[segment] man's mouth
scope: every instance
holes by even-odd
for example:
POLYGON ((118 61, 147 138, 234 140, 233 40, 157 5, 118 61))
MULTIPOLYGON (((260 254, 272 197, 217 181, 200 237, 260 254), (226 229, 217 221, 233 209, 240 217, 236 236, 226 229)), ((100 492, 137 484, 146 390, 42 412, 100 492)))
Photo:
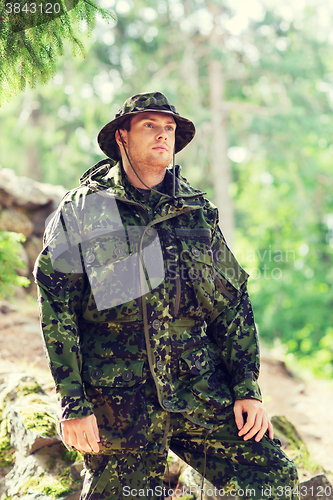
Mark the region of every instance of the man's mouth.
POLYGON ((157 147, 152 148, 156 150, 167 151, 167 148, 164 146, 155 146, 157 147))

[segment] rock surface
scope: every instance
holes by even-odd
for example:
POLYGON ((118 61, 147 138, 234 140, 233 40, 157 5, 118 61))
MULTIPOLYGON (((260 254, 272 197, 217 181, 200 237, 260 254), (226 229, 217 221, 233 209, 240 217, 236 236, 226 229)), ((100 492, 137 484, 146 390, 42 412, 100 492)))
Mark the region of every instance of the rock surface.
POLYGON ((324 474, 320 474, 301 484, 300 487, 300 492, 302 500, 333 500, 333 489, 332 485, 324 474))
POLYGON ((38 182, 30 178, 23 176, 18 176, 13 170, 6 168, 0 168, 0 184, 1 188, 0 197, 0 203, 4 206, 18 206, 27 209, 37 209, 41 206, 47 205, 51 202, 59 202, 66 191, 63 186, 55 186, 38 182))
POLYGON ((27 374, 13 373, 2 377, 2 384, 0 388, 0 411, 1 418, 0 451, 0 493, 2 500, 24 498, 45 500, 57 498, 72 500, 78 500, 82 485, 82 479, 80 475, 82 468, 82 463, 75 463, 80 456, 77 452, 69 452, 62 443, 57 431, 56 404, 54 398, 47 394, 38 383, 34 376, 27 374))
POLYGON ((42 249, 42 236, 44 232, 46 219, 57 207, 60 201, 66 192, 65 188, 61 186, 53 186, 49 184, 44 184, 23 176, 19 176, 12 170, 5 168, 0 168, 0 231, 9 231, 21 233, 26 237, 26 241, 23 246, 25 254, 22 256, 27 265, 27 270, 25 274, 33 284, 32 272, 35 260, 42 249))

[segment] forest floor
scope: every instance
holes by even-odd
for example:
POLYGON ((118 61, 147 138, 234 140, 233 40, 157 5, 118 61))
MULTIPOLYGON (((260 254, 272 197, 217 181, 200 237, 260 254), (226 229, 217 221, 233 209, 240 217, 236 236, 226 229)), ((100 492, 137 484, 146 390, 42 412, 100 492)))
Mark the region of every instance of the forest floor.
MULTIPOLYGON (((277 415, 287 417, 295 426, 309 449, 312 459, 320 465, 332 482, 333 475, 333 382, 315 378, 308 373, 295 374, 292 365, 287 367, 276 352, 262 347, 260 384, 264 399, 265 406, 270 416, 277 415)), ((0 375, 15 371, 32 371, 46 383, 50 380, 47 363, 44 353, 42 344, 37 306, 33 301, 15 304, 14 311, 0 305, 0 375)), ((309 478, 309 474, 305 474, 301 481, 309 478)))

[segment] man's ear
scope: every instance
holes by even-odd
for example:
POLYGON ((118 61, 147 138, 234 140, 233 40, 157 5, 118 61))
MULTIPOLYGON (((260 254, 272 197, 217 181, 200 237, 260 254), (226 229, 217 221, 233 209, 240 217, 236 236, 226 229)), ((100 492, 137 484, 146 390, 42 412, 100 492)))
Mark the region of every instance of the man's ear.
POLYGON ((122 147, 122 142, 119 134, 121 134, 122 139, 125 146, 127 147, 127 131, 122 129, 117 129, 115 133, 115 138, 116 142, 119 147, 122 147))

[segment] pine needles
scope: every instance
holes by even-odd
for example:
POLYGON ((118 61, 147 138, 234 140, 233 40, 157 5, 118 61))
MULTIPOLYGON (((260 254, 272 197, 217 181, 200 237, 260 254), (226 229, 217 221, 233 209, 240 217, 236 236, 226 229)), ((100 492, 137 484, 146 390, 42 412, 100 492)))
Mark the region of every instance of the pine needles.
POLYGON ((69 40, 72 45, 74 55, 84 55, 84 46, 79 37, 80 32, 86 31, 89 36, 95 25, 97 14, 107 21, 114 20, 113 14, 95 4, 92 0, 51 0, 50 4, 42 0, 33 0, 9 3, 5 0, 0 0, 0 105, 27 87, 33 88, 39 83, 45 83, 55 75, 57 59, 63 55, 63 48, 64 40, 69 40), (46 9, 52 10, 51 14, 46 13, 46 9), (34 12, 38 7, 40 11, 34 12))

